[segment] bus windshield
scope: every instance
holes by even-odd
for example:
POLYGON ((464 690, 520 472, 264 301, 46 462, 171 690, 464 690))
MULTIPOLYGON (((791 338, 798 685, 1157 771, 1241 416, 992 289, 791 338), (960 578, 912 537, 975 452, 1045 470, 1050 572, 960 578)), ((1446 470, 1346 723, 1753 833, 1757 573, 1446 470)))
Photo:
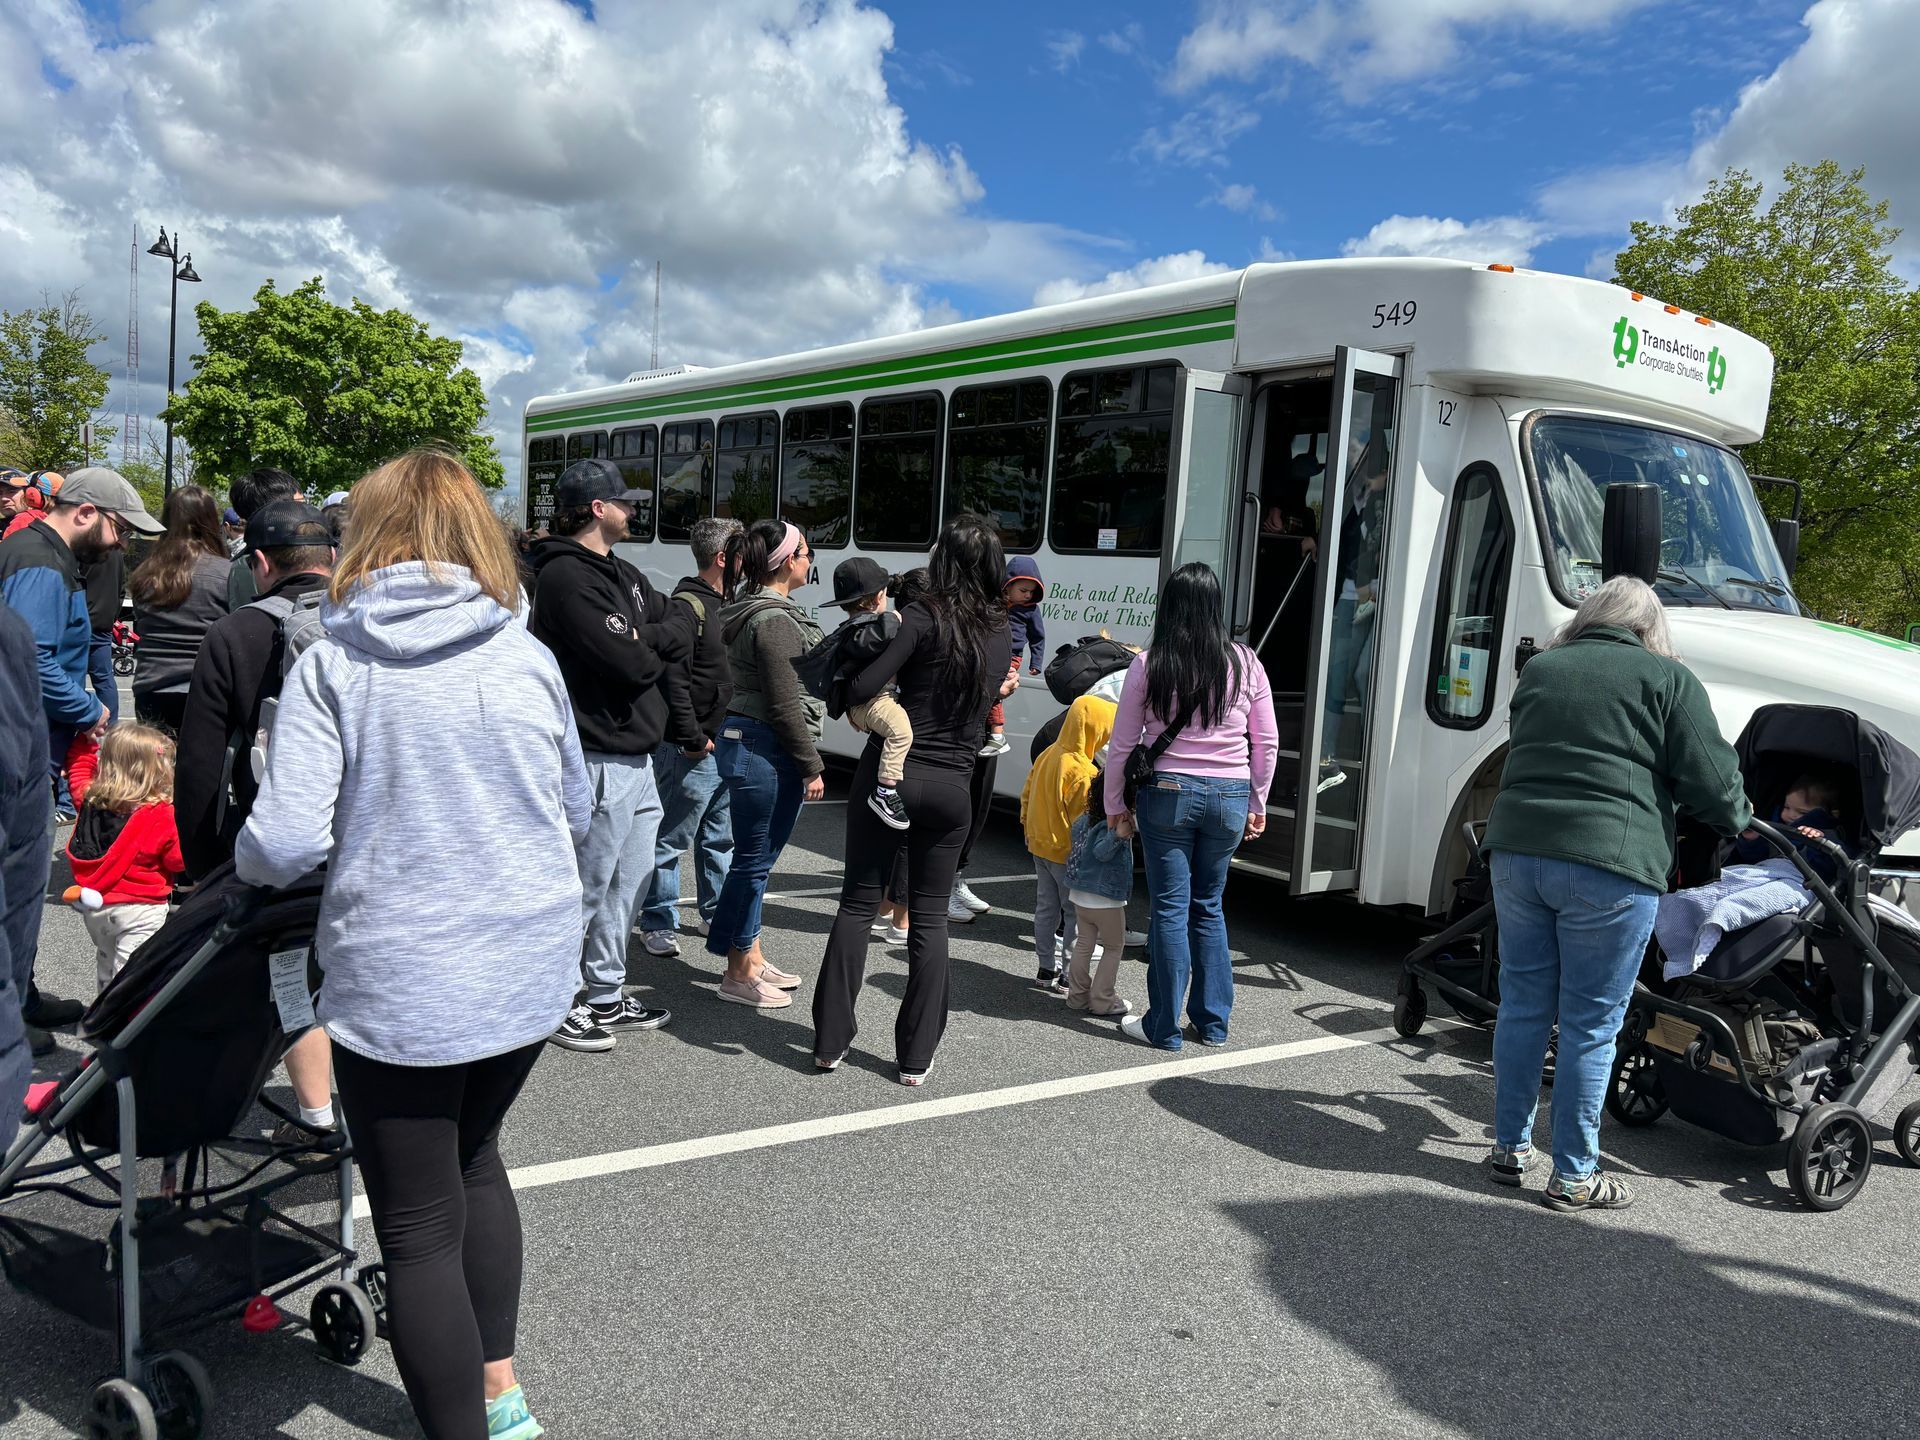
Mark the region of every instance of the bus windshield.
POLYGON ((1601 540, 1606 486, 1617 483, 1650 483, 1660 487, 1663 533, 1657 590, 1667 603, 1799 611, 1745 467, 1730 451, 1690 437, 1624 421, 1569 415, 1540 415, 1526 429, 1526 446, 1547 529, 1549 575, 1562 599, 1574 604, 1602 583, 1601 540))

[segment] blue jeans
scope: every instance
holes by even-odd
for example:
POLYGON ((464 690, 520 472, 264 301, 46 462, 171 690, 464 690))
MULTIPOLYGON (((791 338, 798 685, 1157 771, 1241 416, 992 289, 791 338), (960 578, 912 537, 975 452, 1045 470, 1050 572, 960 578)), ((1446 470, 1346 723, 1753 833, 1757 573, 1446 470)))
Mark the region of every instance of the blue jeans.
POLYGON ((110 632, 94 632, 89 651, 88 675, 97 698, 106 707, 109 724, 117 723, 119 712, 119 694, 112 664, 112 637, 110 632))
POLYGON ((677 930, 681 856, 691 847, 695 864, 699 916, 711 923, 734 849, 729 798, 713 754, 694 761, 669 746, 655 756, 656 781, 662 798, 663 816, 656 846, 654 874, 639 927, 645 932, 677 930))
POLYGON ((1136 815, 1143 846, 1151 909, 1148 978, 1149 1005, 1142 1022, 1151 1044, 1170 1050, 1181 1049, 1180 1008, 1184 998, 1187 1015, 1203 1040, 1225 1040, 1233 998, 1233 980, 1222 902, 1231 857, 1243 837, 1249 811, 1250 779, 1195 776, 1159 772, 1138 794, 1136 815))
POLYGON ((628 947, 634 913, 651 876, 661 809, 649 757, 586 752, 585 759, 594 799, 589 832, 576 851, 583 890, 584 924, 583 967, 586 1000, 603 1006, 619 1002, 626 977, 628 947))
POLYGON ((715 761, 728 793, 735 852, 711 920, 706 950, 715 957, 749 949, 762 929, 762 907, 768 879, 793 829, 802 805, 805 780, 770 726, 754 719, 729 715, 716 742, 715 761))
POLYGON ((1072 952, 1077 932, 1076 908, 1068 900, 1069 888, 1066 864, 1032 855, 1036 875, 1036 894, 1034 924, 1038 970, 1063 972, 1072 952))
POLYGON ((1615 1042, 1655 919, 1658 891, 1624 876, 1567 860, 1495 852, 1491 864, 1499 931, 1501 997, 1494 1042, 1496 1144, 1512 1148, 1530 1143, 1549 1033, 1557 1017, 1560 1028, 1552 1106, 1552 1149, 1555 1172, 1568 1179, 1583 1179, 1598 1167, 1600 1114, 1611 1071, 1615 1042))

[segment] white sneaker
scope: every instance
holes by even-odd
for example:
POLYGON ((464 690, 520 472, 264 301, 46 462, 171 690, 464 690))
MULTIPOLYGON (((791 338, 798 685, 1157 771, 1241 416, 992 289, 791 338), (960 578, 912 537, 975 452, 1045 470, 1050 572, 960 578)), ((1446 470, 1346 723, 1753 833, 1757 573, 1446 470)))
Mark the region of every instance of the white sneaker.
POLYGON ((1118 1030, 1124 1035, 1144 1044, 1152 1044, 1144 1029, 1144 1017, 1129 1013, 1119 1020, 1118 1030))
POLYGON ((1124 932, 1124 944, 1129 947, 1145 946, 1150 938, 1146 932, 1129 929, 1124 932))
POLYGON ((907 927, 901 927, 888 924, 881 933, 886 943, 890 946, 902 946, 906 944, 909 936, 909 931, 907 927))
POLYGON ((946 914, 951 924, 971 924, 977 917, 976 913, 961 900, 957 890, 950 898, 946 914))
POLYGON ((680 953, 678 939, 670 930, 643 931, 642 939, 643 947, 648 954, 658 957, 677 957, 680 953))
POLYGON ((990 903, 981 898, 967 886, 964 880, 956 880, 953 890, 953 897, 976 914, 988 912, 992 907, 990 903))

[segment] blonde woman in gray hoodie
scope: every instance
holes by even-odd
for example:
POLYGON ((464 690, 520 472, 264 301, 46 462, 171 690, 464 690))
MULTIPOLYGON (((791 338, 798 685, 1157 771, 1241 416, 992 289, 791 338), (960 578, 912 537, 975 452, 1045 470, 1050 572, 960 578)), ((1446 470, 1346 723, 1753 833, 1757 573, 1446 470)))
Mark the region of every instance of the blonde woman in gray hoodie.
POLYGON ((241 879, 276 888, 327 865, 315 947, 324 977, 316 1012, 333 1041, 338 1088, 387 1267, 392 1349, 413 1408, 429 1438, 538 1435, 512 1370, 522 1264, 519 1213, 495 1144, 501 1123, 578 988, 582 893, 574 852, 588 825, 592 797, 570 706, 556 661, 515 616, 520 587, 510 543, 471 475, 450 454, 417 450, 378 468, 354 486, 351 538, 330 583, 323 638, 299 658, 284 686, 259 797, 235 849, 241 879))

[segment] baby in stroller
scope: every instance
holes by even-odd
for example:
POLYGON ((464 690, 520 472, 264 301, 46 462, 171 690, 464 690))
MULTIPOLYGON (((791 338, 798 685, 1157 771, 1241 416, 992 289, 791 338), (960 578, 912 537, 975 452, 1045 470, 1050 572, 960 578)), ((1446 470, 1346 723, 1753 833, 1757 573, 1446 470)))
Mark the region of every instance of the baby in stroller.
MULTIPOLYGON (((1793 782, 1783 800, 1768 820, 1787 835, 1794 847, 1830 885, 1838 879, 1838 863, 1826 850, 1806 842, 1828 838, 1846 848, 1838 807, 1840 803, 1839 787, 1830 781, 1811 774, 1802 774, 1793 782)), ((1756 830, 1750 827, 1735 840, 1729 858, 1743 865, 1758 865, 1777 856, 1772 844, 1756 830)))

